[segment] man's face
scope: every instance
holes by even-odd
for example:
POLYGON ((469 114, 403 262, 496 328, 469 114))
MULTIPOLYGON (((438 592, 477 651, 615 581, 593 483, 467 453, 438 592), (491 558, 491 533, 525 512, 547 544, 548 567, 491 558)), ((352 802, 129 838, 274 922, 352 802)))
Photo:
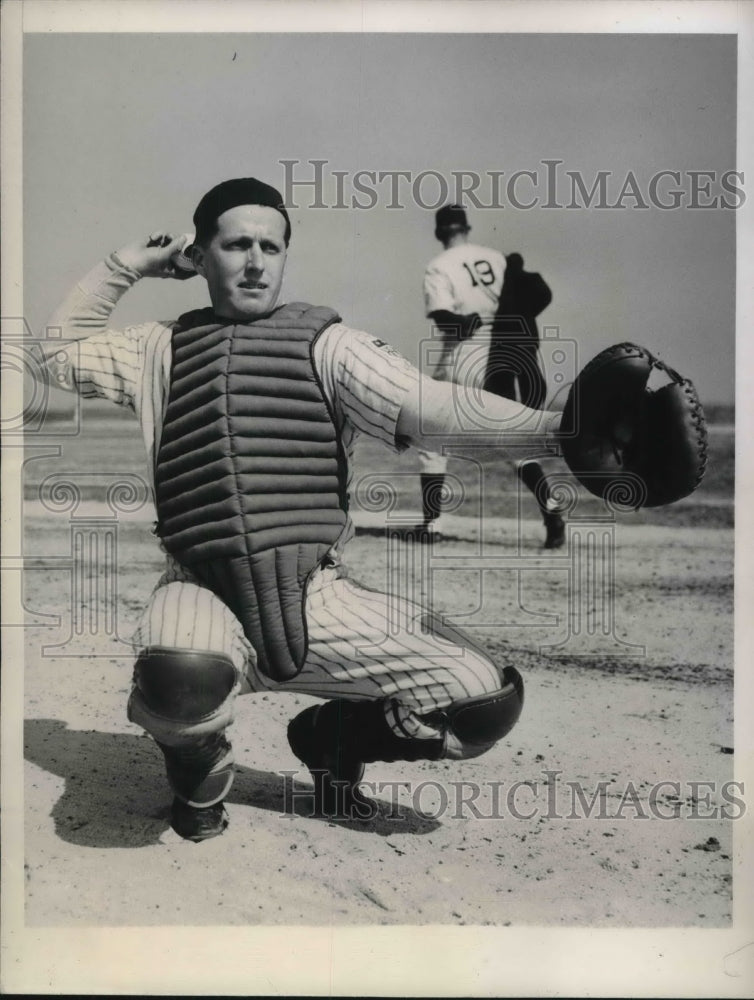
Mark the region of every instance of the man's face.
POLYGON ((285 220, 281 213, 269 206, 241 205, 224 212, 217 220, 217 231, 206 247, 196 246, 194 250, 194 262, 197 270, 207 281, 211 301, 215 312, 222 317, 243 321, 252 320, 267 315, 274 307, 282 284, 287 250, 285 243, 285 220))

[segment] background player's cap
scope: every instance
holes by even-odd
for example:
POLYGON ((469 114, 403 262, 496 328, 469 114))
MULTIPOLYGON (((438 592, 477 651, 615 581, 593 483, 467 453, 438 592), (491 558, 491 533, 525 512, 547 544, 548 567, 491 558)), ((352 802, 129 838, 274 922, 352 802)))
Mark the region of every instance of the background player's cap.
POLYGON ((465 210, 460 205, 449 205, 441 208, 436 212, 436 229, 443 229, 457 227, 468 228, 467 216, 465 210))

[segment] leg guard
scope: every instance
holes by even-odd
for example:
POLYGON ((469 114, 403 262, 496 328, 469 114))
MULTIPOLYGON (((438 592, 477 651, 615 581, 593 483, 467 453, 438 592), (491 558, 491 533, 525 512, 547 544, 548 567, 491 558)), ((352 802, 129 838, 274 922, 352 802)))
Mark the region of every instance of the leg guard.
POLYGON ((514 667, 506 667, 503 672, 502 687, 498 692, 462 699, 455 702, 443 712, 448 734, 454 736, 461 746, 461 757, 466 758, 479 757, 510 731, 516 723, 522 711, 524 699, 523 679, 514 667))
POLYGON ((234 763, 231 744, 221 732, 203 738, 191 745, 177 747, 158 744, 164 755, 168 780, 177 800, 197 809, 203 809, 221 802, 228 794, 234 778, 234 763))
POLYGON ((151 647, 141 653, 136 662, 133 688, 128 706, 128 718, 152 734, 165 756, 168 779, 177 798, 189 805, 204 808, 219 802, 226 796, 233 779, 233 760, 231 746, 222 733, 232 720, 233 703, 238 689, 237 671, 229 657, 209 652, 151 647))

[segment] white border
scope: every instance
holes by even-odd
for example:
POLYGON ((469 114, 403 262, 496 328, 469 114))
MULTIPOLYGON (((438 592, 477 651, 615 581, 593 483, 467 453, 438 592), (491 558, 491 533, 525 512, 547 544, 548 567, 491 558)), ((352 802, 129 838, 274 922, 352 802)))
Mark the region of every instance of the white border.
POLYGON ((24 9, 23 24, 24 32, 235 32, 438 32, 471 33, 499 32, 608 33, 735 33, 741 29, 748 4, 726 0, 652 2, 648 0, 585 0, 396 0, 184 0, 20 0, 24 9))
MULTIPOLYGON (((751 817, 736 823, 737 870, 734 927, 730 930, 618 930, 531 928, 226 928, 26 929, 23 922, 23 819, 19 772, 23 691, 17 636, 4 636, 3 853, 2 988, 4 992, 273 995, 425 995, 528 996, 579 996, 751 996, 754 992, 754 917, 744 886, 751 885, 751 817)), ((739 37, 739 160, 748 164, 752 146, 751 115, 743 115, 754 93, 754 11, 750 2, 498 2, 494 0, 393 2, 206 0, 6 0, 2 8, 2 121, 3 315, 22 315, 21 232, 21 32, 210 32, 323 31, 480 32, 737 33, 739 37)), ((737 623, 736 768, 740 779, 743 749, 747 748, 746 773, 751 776, 751 703, 751 641, 747 624, 754 602, 751 568, 739 555, 753 551, 751 515, 737 517, 737 623)), ((738 337, 738 496, 754 496, 754 478, 745 429, 752 427, 752 337, 738 337)), ((738 331, 749 331, 753 317, 751 279, 754 244, 751 203, 738 211, 738 331)), ((7 507, 3 515, 3 531, 14 529, 7 507)))

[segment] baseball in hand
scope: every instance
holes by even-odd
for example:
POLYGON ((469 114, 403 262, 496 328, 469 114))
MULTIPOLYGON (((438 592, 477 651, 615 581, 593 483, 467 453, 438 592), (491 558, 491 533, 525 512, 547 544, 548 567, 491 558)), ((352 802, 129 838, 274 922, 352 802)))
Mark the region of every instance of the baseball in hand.
POLYGON ((187 252, 194 241, 194 233, 189 233, 182 236, 183 244, 180 250, 172 255, 171 260, 175 270, 174 277, 180 280, 184 280, 192 277, 197 273, 191 257, 187 252))
POLYGON ((197 273, 194 267, 191 257, 184 252, 190 247, 194 240, 194 233, 187 233, 175 239, 170 233, 157 232, 150 235, 147 245, 149 247, 159 247, 170 251, 169 261, 158 276, 163 277, 170 277, 180 280, 185 280, 192 277, 197 273), (174 246, 178 240, 178 247, 174 246))
POLYGON ((177 261, 173 259, 181 254, 184 249, 193 238, 190 234, 181 235, 176 237, 166 232, 159 231, 151 233, 145 240, 133 242, 119 249, 117 254, 122 263, 140 273, 143 277, 180 278, 191 277, 195 272, 187 267, 182 257, 177 261))

